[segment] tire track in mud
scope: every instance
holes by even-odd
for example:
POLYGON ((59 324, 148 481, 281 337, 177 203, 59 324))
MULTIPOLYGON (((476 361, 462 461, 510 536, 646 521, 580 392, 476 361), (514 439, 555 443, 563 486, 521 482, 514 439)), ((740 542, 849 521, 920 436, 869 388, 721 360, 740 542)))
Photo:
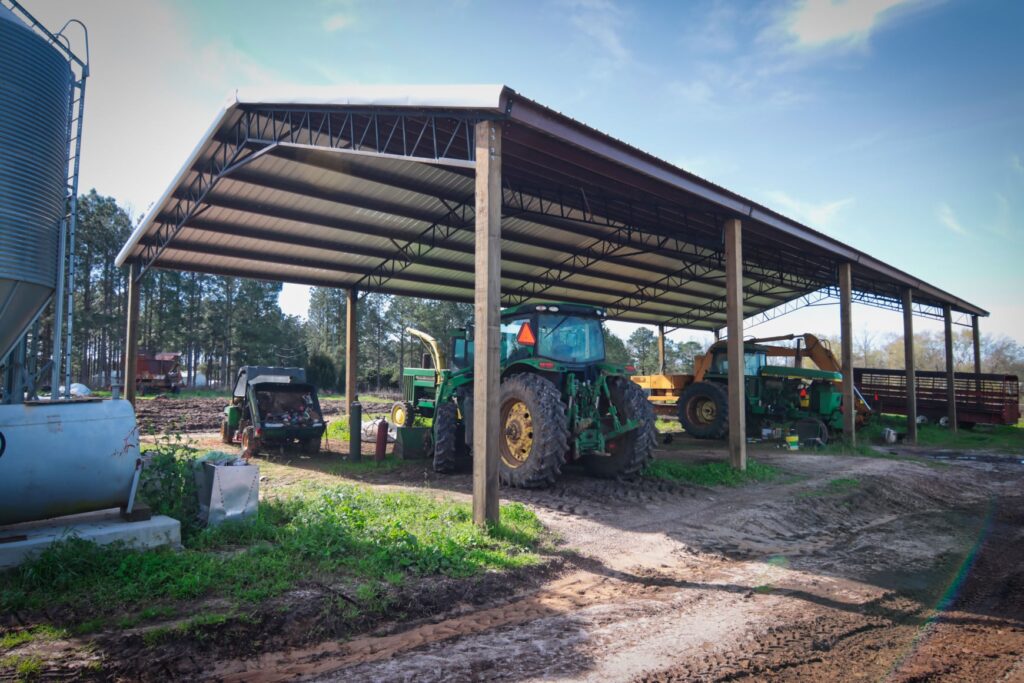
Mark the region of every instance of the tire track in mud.
POLYGON ((576 572, 550 584, 545 588, 503 605, 474 611, 391 635, 362 637, 343 643, 324 643, 314 647, 267 654, 251 659, 220 662, 210 673, 209 678, 226 681, 251 681, 266 682, 329 674, 356 665, 381 661, 407 651, 435 643, 564 614, 593 605, 633 599, 664 599, 667 589, 660 586, 628 583, 618 579, 584 572, 576 572))

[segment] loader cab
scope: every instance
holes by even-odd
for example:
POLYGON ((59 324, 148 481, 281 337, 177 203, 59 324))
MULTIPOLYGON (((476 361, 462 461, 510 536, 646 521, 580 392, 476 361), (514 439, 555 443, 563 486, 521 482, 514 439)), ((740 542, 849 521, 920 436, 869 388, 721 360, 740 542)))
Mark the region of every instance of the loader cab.
MULTIPOLYGON (((757 376, 762 368, 768 364, 766 351, 758 347, 746 345, 744 351, 744 375, 748 377, 757 376)), ((724 343, 721 348, 713 350, 712 362, 709 369, 709 374, 728 376, 728 363, 727 350, 724 343)))

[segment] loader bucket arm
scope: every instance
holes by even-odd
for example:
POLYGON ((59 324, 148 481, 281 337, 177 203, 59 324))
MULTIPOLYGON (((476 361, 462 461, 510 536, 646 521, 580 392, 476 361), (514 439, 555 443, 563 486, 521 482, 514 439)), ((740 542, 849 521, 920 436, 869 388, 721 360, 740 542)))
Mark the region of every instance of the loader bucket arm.
POLYGON ((435 372, 440 375, 441 370, 448 369, 447 361, 444 352, 436 339, 428 333, 409 327, 405 329, 407 333, 419 339, 427 348, 433 360, 435 372))

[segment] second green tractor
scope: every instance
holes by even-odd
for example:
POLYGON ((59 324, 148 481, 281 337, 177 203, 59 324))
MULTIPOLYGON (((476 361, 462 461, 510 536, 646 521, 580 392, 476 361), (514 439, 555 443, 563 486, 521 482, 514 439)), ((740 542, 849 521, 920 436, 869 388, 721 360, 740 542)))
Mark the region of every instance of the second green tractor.
MULTIPOLYGON (((502 311, 500 331, 501 385, 497 403, 499 414, 499 477, 503 485, 531 488, 554 484, 565 464, 580 463, 592 476, 623 477, 638 474, 650 461, 656 440, 655 415, 641 388, 628 378, 633 369, 605 362, 602 309, 576 303, 523 304, 502 311)), ((429 350, 430 368, 405 368, 403 375, 403 399, 392 407, 391 420, 399 426, 410 426, 417 415, 433 418, 434 469, 440 472, 454 471, 471 463, 474 353, 472 328, 454 331, 447 355, 435 337, 411 328, 406 331, 421 340, 429 350)))

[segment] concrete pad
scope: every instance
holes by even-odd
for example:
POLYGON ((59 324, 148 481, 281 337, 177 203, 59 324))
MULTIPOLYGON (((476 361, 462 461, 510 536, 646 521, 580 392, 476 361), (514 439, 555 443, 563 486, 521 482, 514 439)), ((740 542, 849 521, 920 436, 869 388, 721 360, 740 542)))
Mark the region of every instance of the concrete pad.
POLYGON ((127 522, 121 516, 117 508, 0 527, 0 569, 17 566, 41 552, 54 543, 74 536, 102 545, 120 542, 135 549, 146 549, 164 546, 181 548, 180 521, 159 514, 146 521, 127 522), (4 542, 8 538, 16 539, 4 542))

